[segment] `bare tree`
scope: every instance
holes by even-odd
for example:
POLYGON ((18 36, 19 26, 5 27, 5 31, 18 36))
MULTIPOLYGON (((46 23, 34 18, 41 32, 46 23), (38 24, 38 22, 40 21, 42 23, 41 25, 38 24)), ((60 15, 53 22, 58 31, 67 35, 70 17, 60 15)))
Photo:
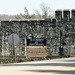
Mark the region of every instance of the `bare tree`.
POLYGON ((40 12, 38 10, 34 10, 37 17, 37 18, 41 18, 42 17, 40 12))
POLYGON ((42 4, 41 4, 42 16, 44 18, 48 18, 49 16, 50 7, 46 6, 48 5, 42 4))
POLYGON ((52 11, 49 6, 48 6, 44 4, 40 4, 41 10, 42 13, 41 14, 39 10, 34 10, 36 15, 37 15, 37 18, 45 18, 43 19, 49 18, 53 18, 53 15, 49 13, 52 11))

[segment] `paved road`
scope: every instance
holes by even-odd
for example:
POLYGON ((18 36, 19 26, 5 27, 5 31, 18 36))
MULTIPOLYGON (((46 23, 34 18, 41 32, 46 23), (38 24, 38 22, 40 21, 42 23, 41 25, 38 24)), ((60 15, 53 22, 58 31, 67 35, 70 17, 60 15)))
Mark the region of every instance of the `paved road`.
POLYGON ((61 58, 63 59, 48 60, 41 61, 27 62, 20 63, 16 64, 18 63, 4 65, 0 65, 0 75, 75 75, 75 57, 71 58, 63 58, 65 59, 61 58))

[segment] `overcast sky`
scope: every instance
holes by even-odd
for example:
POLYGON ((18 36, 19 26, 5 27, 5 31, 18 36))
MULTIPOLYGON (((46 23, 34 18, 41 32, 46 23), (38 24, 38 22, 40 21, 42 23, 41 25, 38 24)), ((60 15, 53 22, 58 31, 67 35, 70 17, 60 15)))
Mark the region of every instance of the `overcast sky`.
POLYGON ((40 10, 40 4, 44 3, 45 4, 49 6, 50 6, 50 7, 53 11, 57 9, 74 9, 75 7, 75 0, 0 0, 0 14, 4 14, 15 15, 20 13, 24 13, 24 7, 27 7, 30 13, 33 13, 33 9, 37 9, 40 10))

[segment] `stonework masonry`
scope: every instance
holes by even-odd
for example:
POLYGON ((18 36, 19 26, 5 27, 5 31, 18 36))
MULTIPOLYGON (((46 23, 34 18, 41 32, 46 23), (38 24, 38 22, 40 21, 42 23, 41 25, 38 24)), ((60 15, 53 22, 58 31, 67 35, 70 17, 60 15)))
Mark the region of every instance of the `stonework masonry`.
MULTIPOLYGON (((12 34, 13 33, 17 34, 19 36, 20 40, 19 44, 17 45, 15 45, 16 53, 16 55, 26 55, 26 51, 27 47, 28 48, 30 47, 26 46, 26 44, 25 40, 28 38, 44 38, 48 39, 46 41, 46 47, 45 45, 46 51, 45 50, 43 54, 46 54, 46 56, 51 54, 52 55, 59 55, 59 50, 60 44, 62 48, 63 46, 63 51, 64 55, 74 55, 75 53, 75 40, 74 42, 75 38, 74 40, 75 34, 74 35, 75 29, 75 21, 69 17, 66 16, 67 19, 63 20, 64 18, 61 17, 61 12, 57 11, 56 12, 56 18, 52 19, 35 20, 10 20, 12 21, 8 20, 2 20, 0 23, 0 55, 12 55, 13 51, 12 52, 12 48, 13 47, 9 46, 8 41, 8 36, 12 34), (62 32, 61 39, 60 36, 60 30, 62 32)), ((36 56, 39 57, 39 53, 42 54, 39 52, 40 53, 36 52, 33 52, 31 51, 31 54, 28 55, 30 55, 34 53, 36 53, 36 56)), ((67 11, 64 11, 64 13, 65 15, 65 12, 67 12, 66 14, 70 15, 69 14, 69 12, 67 11)), ((28 51, 27 52, 30 52, 30 50, 28 51)), ((34 50, 37 51, 37 49, 34 50)))

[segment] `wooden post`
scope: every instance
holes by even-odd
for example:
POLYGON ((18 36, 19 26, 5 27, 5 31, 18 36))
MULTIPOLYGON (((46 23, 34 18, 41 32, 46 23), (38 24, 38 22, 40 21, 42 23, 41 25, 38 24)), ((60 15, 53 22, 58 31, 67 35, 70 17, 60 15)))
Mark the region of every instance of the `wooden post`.
POLYGON ((12 33, 12 46, 13 50, 14 62, 16 62, 16 54, 14 42, 14 35, 12 33))

